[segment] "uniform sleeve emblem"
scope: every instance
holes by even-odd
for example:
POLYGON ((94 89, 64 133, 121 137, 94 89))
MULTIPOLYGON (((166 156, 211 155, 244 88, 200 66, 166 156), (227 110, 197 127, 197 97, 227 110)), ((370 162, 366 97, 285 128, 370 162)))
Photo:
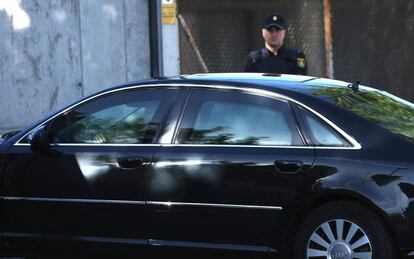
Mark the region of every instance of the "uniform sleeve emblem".
POLYGON ((301 57, 297 58, 297 66, 300 68, 305 68, 306 64, 305 59, 306 58, 301 57))

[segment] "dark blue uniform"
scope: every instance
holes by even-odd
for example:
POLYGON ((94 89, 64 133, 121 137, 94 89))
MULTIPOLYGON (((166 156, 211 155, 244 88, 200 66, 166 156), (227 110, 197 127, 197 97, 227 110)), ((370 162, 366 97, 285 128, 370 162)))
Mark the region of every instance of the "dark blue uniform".
POLYGON ((245 67, 243 72, 275 73, 278 74, 295 74, 306 75, 307 73, 305 56, 303 52, 295 49, 287 48, 282 46, 275 55, 270 51, 265 48, 253 51, 249 54, 247 58, 245 67))

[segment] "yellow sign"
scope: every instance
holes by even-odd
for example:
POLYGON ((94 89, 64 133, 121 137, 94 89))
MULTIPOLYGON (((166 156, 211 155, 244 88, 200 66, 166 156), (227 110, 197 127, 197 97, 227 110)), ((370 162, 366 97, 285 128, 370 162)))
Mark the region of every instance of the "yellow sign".
POLYGON ((176 22, 176 0, 162 0, 162 4, 161 8, 162 14, 162 24, 175 24, 176 22))

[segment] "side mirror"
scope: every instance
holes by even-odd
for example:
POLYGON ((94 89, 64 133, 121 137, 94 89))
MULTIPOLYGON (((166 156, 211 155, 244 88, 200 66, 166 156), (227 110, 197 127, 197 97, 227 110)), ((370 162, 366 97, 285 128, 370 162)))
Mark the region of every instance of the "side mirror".
POLYGON ((47 136, 45 127, 44 125, 31 132, 28 136, 28 141, 30 144, 32 150, 35 151, 41 152, 44 151, 49 150, 50 147, 48 142, 47 141, 47 136))

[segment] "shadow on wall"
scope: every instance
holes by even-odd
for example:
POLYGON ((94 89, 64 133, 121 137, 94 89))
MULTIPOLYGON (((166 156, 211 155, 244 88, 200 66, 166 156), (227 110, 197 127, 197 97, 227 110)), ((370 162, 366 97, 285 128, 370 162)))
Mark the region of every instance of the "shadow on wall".
POLYGON ((20 5, 21 4, 21 0, 8 0, 6 1, 0 1, 0 11, 5 11, 11 19, 13 28, 15 30, 21 30, 30 27, 31 21, 30 23, 30 18, 26 11, 23 10, 20 5))

